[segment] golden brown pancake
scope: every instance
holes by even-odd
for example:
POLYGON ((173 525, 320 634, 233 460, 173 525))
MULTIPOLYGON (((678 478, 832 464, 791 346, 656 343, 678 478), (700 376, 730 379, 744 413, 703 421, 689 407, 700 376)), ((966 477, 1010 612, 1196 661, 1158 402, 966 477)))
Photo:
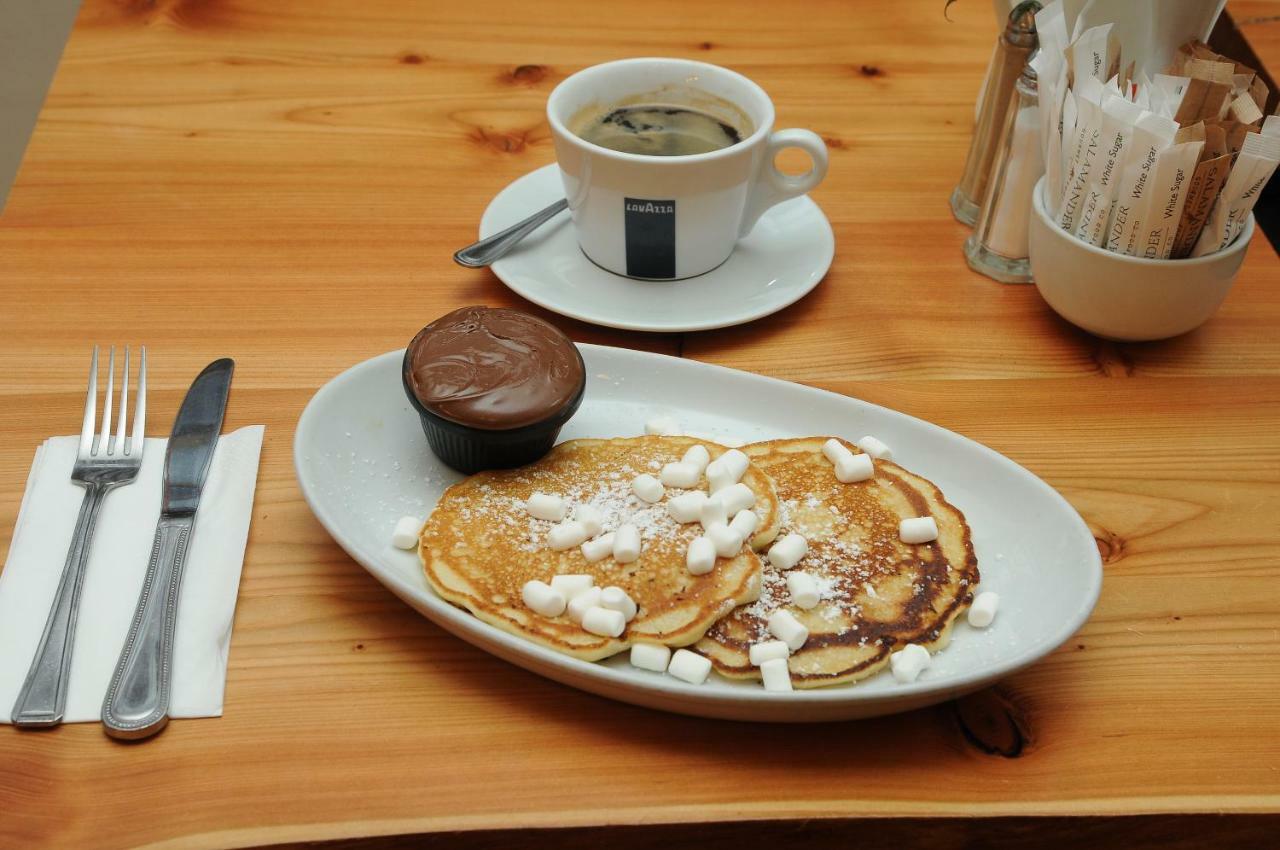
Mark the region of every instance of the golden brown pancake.
MULTIPOLYGON (((796 531, 808 539, 808 553, 794 569, 814 576, 824 596, 815 609, 803 610, 790 602, 785 571, 766 565, 760 599, 736 610, 710 629, 695 649, 711 658, 718 672, 732 678, 759 678, 759 670, 749 664, 749 646, 771 638, 765 622, 772 611, 785 607, 810 630, 810 638, 788 661, 793 687, 808 688, 858 681, 882 669, 895 649, 914 642, 936 651, 946 645, 954 619, 967 607, 980 577, 968 527, 962 513, 948 502, 934 484, 888 461, 875 460, 875 476, 868 481, 844 484, 836 480, 833 466, 821 452, 826 436, 764 442, 742 447, 753 463, 772 477, 784 510, 781 535, 796 531), (899 540, 900 519, 932 515, 940 528, 938 541, 913 546, 899 540)), ((860 450, 841 440, 855 454, 860 450)))
MULTIPOLYGON (((688 542, 703 532, 699 523, 678 524, 667 515, 666 500, 687 491, 669 488, 663 500, 650 506, 631 494, 631 481, 643 472, 657 476, 665 463, 679 461, 690 446, 703 444, 714 460, 726 447, 693 438, 651 436, 608 440, 573 440, 560 445, 540 461, 518 469, 482 472, 448 488, 421 532, 419 552, 429 584, 445 599, 468 610, 487 623, 587 661, 608 657, 640 641, 681 647, 699 639, 711 625, 738 605, 757 599, 763 565, 748 545, 734 558, 719 559, 711 573, 697 577, 688 572, 685 559, 688 542), (556 574, 591 574, 597 586, 617 585, 628 592, 640 609, 619 638, 598 637, 563 616, 548 618, 532 612, 522 602, 521 589, 528 580, 549 581, 556 574), (603 513, 606 534, 624 522, 632 522, 641 530, 643 550, 638 561, 618 565, 611 557, 589 564, 577 547, 558 553, 545 546, 545 536, 554 523, 529 517, 523 503, 536 491, 562 496, 571 506, 589 502, 603 513)), ((752 545, 764 546, 775 537, 780 524, 780 507, 770 479, 752 465, 742 479, 758 497, 754 510, 762 520, 752 545)))

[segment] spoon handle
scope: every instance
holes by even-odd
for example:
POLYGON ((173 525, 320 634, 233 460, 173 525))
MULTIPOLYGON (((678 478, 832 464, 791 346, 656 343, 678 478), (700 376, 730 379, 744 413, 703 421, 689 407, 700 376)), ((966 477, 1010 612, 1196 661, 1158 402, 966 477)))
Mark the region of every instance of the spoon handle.
POLYGON ((567 200, 561 199, 512 226, 500 232, 476 242, 456 252, 453 256, 454 261, 460 265, 471 268, 479 268, 488 266, 507 254, 511 249, 533 231, 567 208, 567 200))

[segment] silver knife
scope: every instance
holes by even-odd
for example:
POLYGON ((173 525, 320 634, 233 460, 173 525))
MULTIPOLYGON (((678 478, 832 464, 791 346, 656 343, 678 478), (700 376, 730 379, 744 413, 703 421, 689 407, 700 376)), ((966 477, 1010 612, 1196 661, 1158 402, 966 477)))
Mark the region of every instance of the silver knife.
POLYGON ((107 735, 123 739, 145 738, 158 732, 167 724, 171 690, 171 667, 179 594, 184 565, 201 493, 223 422, 235 361, 223 358, 212 363, 199 374, 188 391, 175 421, 166 452, 162 507, 146 576, 132 623, 103 704, 102 719, 107 735))

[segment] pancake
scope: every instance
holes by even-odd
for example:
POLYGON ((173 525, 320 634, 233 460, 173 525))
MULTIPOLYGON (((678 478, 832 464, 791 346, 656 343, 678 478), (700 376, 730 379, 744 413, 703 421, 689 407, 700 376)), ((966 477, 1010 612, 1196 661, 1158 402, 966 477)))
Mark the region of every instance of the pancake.
MULTIPOLYGON (((833 465, 821 454, 825 436, 764 442, 742 447, 753 463, 772 477, 783 505, 782 535, 794 531, 807 537, 809 551, 794 569, 814 576, 823 595, 817 607, 805 611, 790 603, 785 571, 766 565, 760 600, 734 611, 710 629, 695 649, 711 658, 717 671, 730 678, 759 679, 759 670, 749 664, 749 645, 772 638, 765 625, 769 614, 782 606, 810 630, 810 638, 788 661, 794 688, 810 688, 851 682, 870 676, 885 666, 893 650, 913 642, 935 651, 946 645, 954 619, 968 607, 980 576, 966 519, 930 481, 888 461, 876 460, 874 478, 844 485, 836 480, 833 465), (914 546, 900 541, 898 528, 900 519, 932 514, 939 528, 938 540, 914 546)), ((852 452, 858 448, 841 440, 852 452)))
MULTIPOLYGON (((607 440, 582 439, 563 443, 536 463, 518 469, 481 472, 447 489, 420 534, 419 552, 427 580, 440 596, 492 625, 578 658, 595 660, 611 656, 638 641, 684 647, 698 640, 712 624, 740 604, 755 600, 760 593, 762 562, 747 545, 732 559, 718 559, 714 570, 703 576, 690 575, 685 564, 687 542, 703 532, 699 523, 678 524, 667 515, 666 500, 687 491, 667 487, 667 497, 655 504, 644 503, 631 493, 630 482, 641 473, 657 474, 666 462, 679 461, 690 446, 705 445, 713 460, 728 449, 720 445, 685 437, 650 436, 607 440), (556 574, 592 574, 597 586, 617 585, 629 593, 640 609, 618 639, 592 635, 563 615, 551 619, 532 612, 522 603, 521 588, 529 580, 549 581, 556 574), (628 521, 640 528, 643 548, 638 561, 620 565, 609 556, 591 565, 577 547, 559 553, 546 547, 545 536, 554 523, 529 517, 523 504, 534 491, 561 495, 571 507, 588 502, 601 511, 605 533, 628 521)), ((781 520, 780 506, 770 478, 751 465, 742 479, 758 498, 754 510, 762 520, 751 546, 763 547, 776 536, 781 520)))

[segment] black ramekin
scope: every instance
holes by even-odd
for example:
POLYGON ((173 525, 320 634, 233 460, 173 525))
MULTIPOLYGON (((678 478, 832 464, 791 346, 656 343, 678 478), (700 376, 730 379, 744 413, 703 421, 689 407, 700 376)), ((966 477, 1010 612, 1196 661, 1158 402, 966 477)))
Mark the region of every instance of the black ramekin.
POLYGON ((582 382, 575 394, 559 409, 543 420, 516 428, 496 430, 478 428, 454 422, 427 409, 415 394, 412 381, 410 356, 413 349, 412 343, 406 350, 402 365, 402 384, 410 403, 418 413, 431 450, 444 463, 455 470, 467 474, 489 469, 501 469, 517 467, 536 461, 553 448, 562 426, 576 413, 583 399, 586 383, 585 363, 575 344, 574 351, 582 367, 582 382))

